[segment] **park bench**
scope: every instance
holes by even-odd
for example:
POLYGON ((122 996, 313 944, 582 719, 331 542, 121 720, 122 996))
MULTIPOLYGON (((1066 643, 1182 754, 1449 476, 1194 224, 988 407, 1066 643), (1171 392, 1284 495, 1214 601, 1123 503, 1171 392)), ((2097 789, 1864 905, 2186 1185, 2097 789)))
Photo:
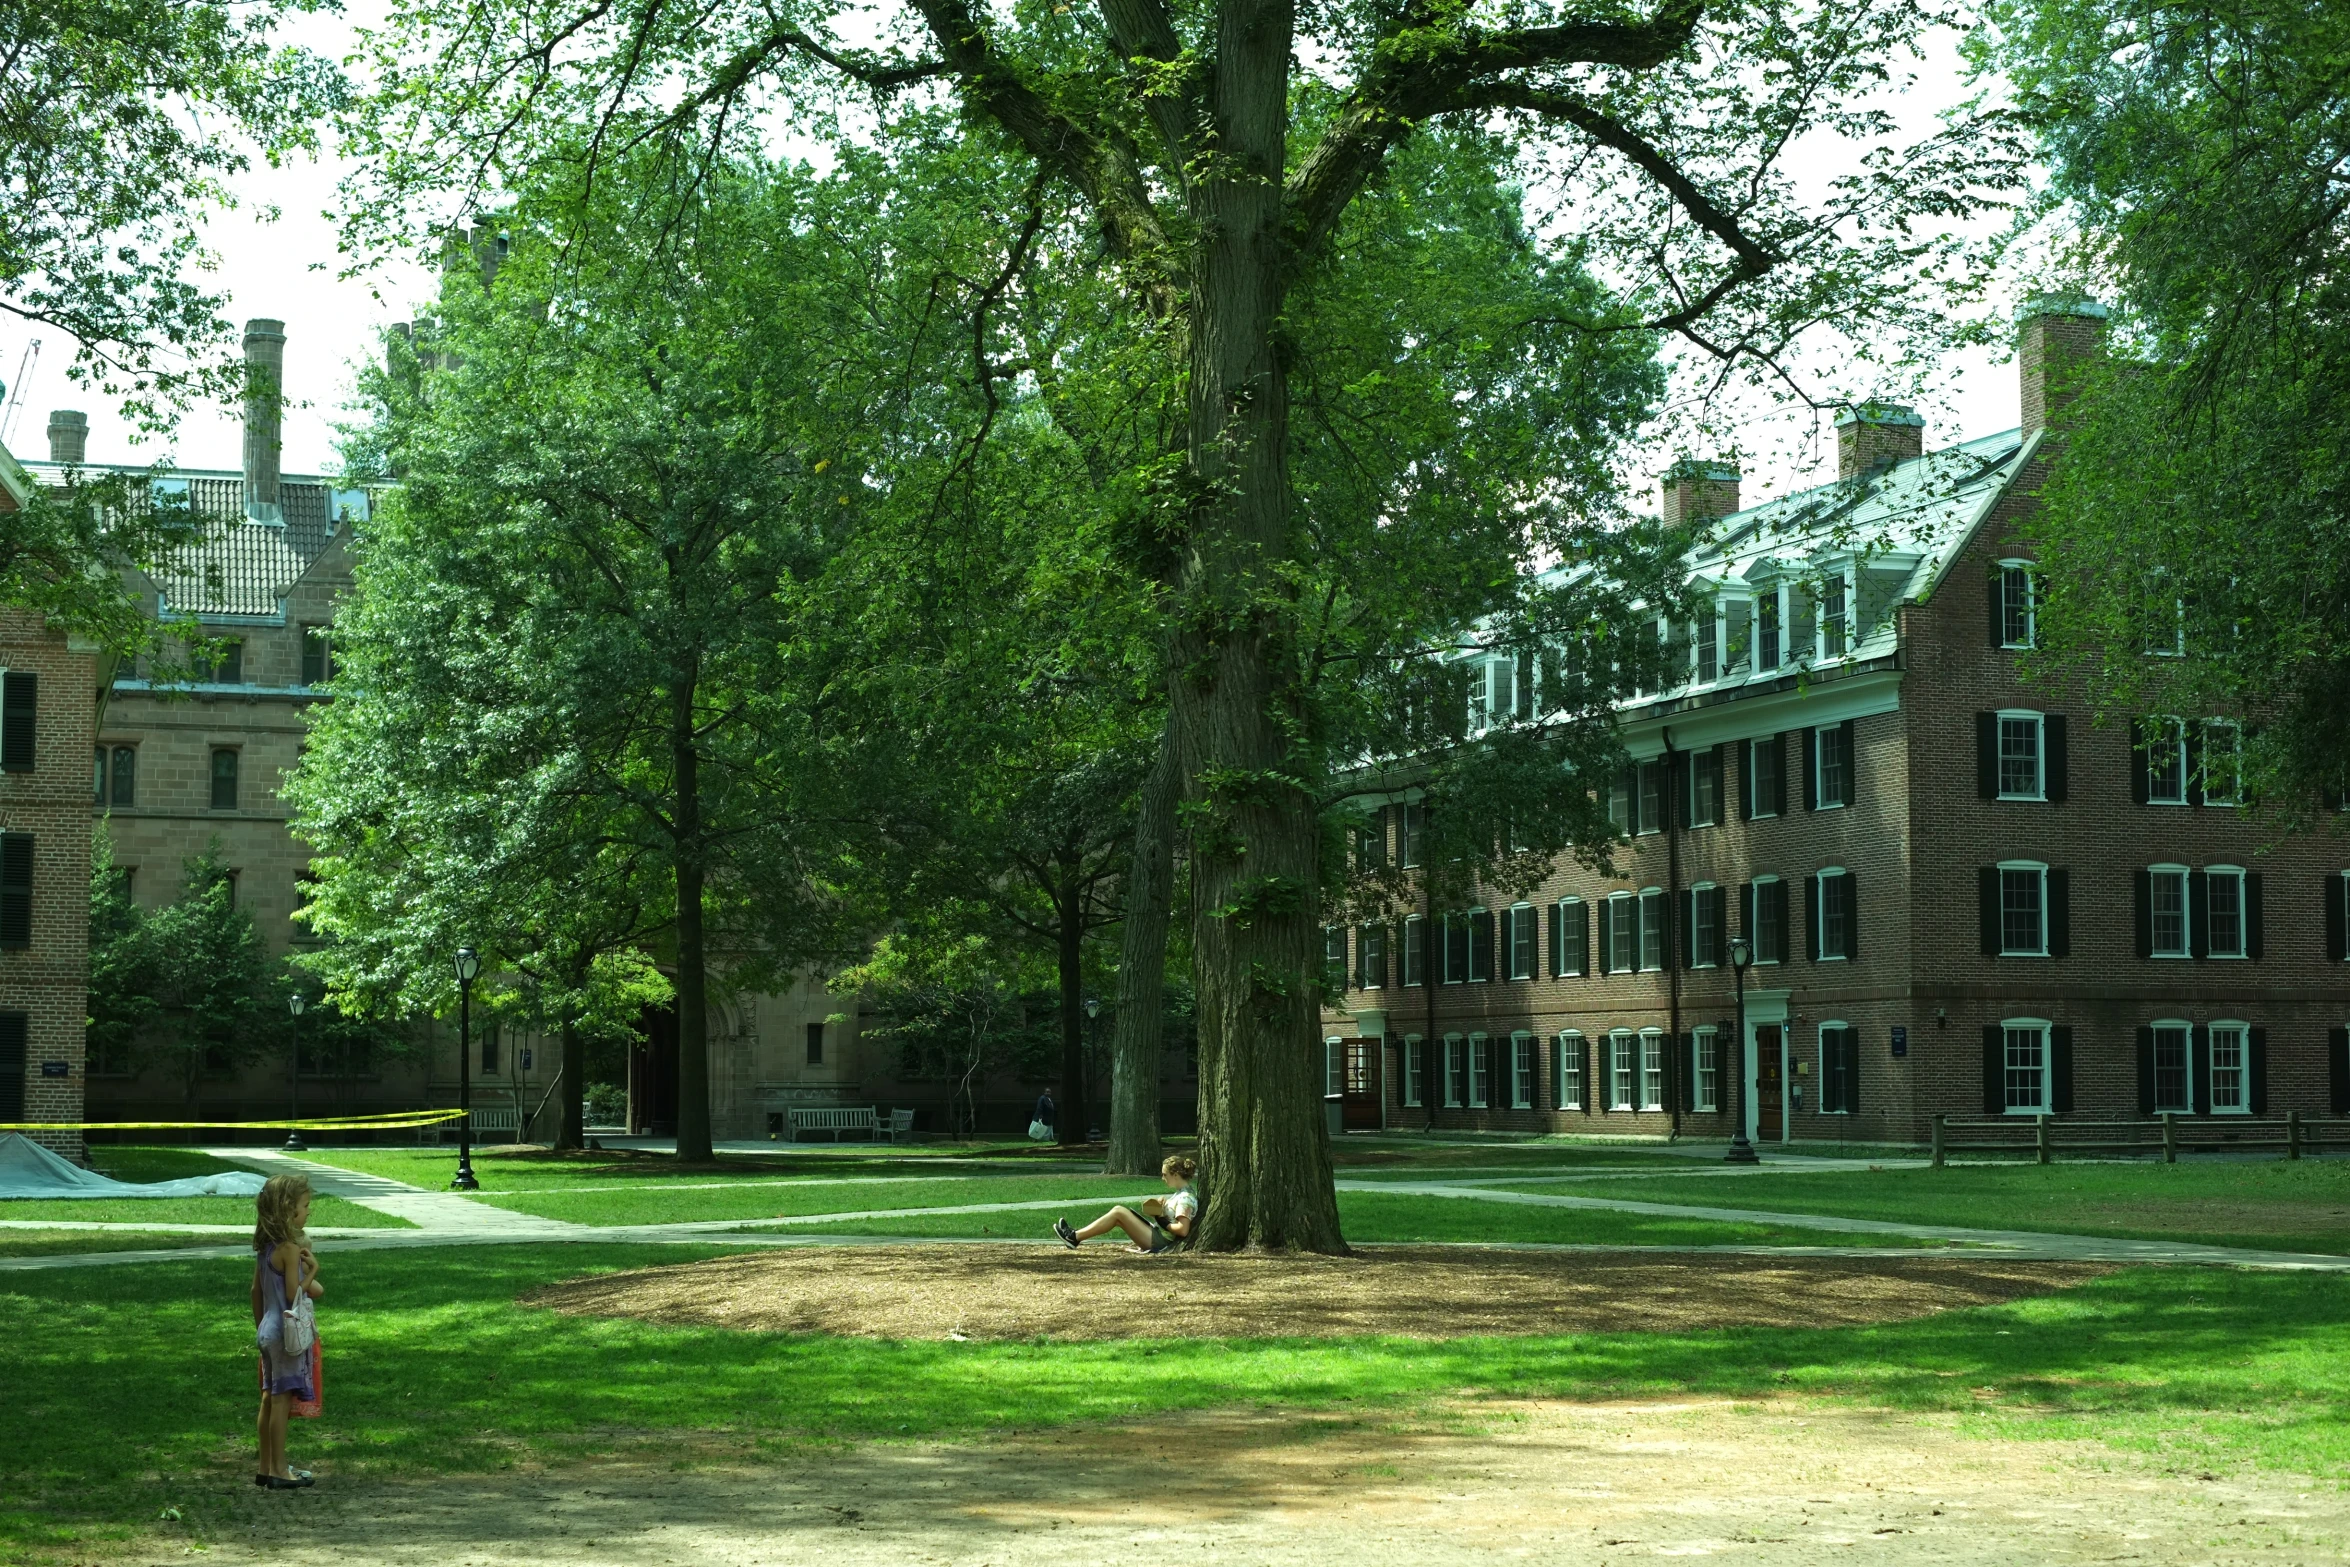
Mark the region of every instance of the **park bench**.
POLYGON ((914 1143, 914 1127, 915 1112, 910 1109, 898 1109, 891 1112, 887 1129, 892 1145, 914 1143))
POLYGON ((2175 1163, 2181 1148, 2194 1152, 2277 1150, 2288 1160, 2325 1146, 2350 1144, 2350 1118, 2310 1118, 2296 1111, 2281 1117, 2188 1115, 2172 1112, 2132 1119, 2088 1119, 2052 1114, 1967 1117, 1935 1115, 1932 1124, 1932 1163, 1940 1168, 1952 1152, 1988 1151, 2031 1152, 2039 1163, 2053 1163, 2059 1155, 2144 1155, 2175 1163))
POLYGON ((790 1141, 798 1142, 806 1132, 830 1131, 836 1143, 846 1133, 861 1133, 869 1139, 877 1139, 885 1129, 874 1108, 866 1107, 794 1107, 785 1111, 790 1141))
MULTIPOLYGON (((472 1108, 468 1114, 473 1141, 487 1141, 485 1134, 504 1133, 511 1140, 520 1141, 521 1113, 515 1106, 472 1108)), ((459 1122, 453 1119, 417 1129, 420 1142, 438 1145, 453 1141, 458 1137, 459 1122)))

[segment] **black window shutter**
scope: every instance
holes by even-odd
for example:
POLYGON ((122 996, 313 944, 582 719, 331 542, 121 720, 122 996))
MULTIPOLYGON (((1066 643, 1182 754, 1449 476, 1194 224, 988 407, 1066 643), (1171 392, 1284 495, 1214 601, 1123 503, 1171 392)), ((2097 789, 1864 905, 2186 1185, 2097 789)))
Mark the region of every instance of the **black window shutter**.
POLYGON ((1698 894, 1695 889, 1683 889, 1680 900, 1678 955, 1680 968, 1686 970, 1693 969, 1699 956, 1694 950, 1695 934, 1698 928, 1695 911, 1698 894))
POLYGON ((2050 1028, 2050 1106, 2054 1113, 2070 1113, 2073 1109, 2073 1031, 2070 1025, 2057 1024, 2050 1028))
POLYGON ((1989 645, 1995 649, 2005 646, 2005 570, 1994 564, 1987 583, 1989 645))
POLYGON ((1592 1077, 1592 1059, 1591 1042, 1586 1036, 1577 1039, 1576 1049, 1579 1063, 1578 1071, 1582 1085, 1582 1102, 1584 1111, 1587 1115, 1596 1113, 1599 1102, 1599 1096, 1592 1077))
POLYGON ((2135 923, 2135 939, 2137 956, 2143 959, 2152 957, 2151 890, 2150 869, 2142 867, 2134 871, 2135 923))
POLYGON ((2152 1115, 2156 1106, 2155 1052, 2154 1029, 2150 1026, 2141 1026, 2136 1030, 2138 1107, 2140 1115, 2152 1115))
POLYGON ((1695 1113, 1698 1108, 1696 1101, 1697 1067, 1697 1035, 1694 1029, 1681 1035, 1679 1054, 1682 1080, 1681 1107, 1685 1113, 1695 1113))
POLYGON ((30 834, 0 834, 0 948, 23 949, 31 946, 35 839, 30 834))
POLYGON ((1815 875, 1807 875, 1805 879, 1805 892, 1807 935, 1807 955, 1811 961, 1818 961, 1822 955, 1820 937, 1821 922, 1820 915, 1821 903, 1819 878, 1815 875))
POLYGON ((1554 901, 1542 916, 1547 923, 1547 966, 1550 977, 1560 977, 1565 971, 1565 953, 1564 906, 1554 901))
POLYGON ((1861 794, 1858 772, 1857 720, 1846 719, 1841 726, 1844 794, 1841 803, 1854 806, 1859 802, 1861 794))
POLYGON ((37 674, 25 671, 10 671, 0 678, 0 768, 9 771, 31 771, 35 766, 37 715, 37 674))
POLYGON ((2131 782, 2133 802, 2140 805, 2149 804, 2151 759, 2144 732, 2138 724, 2132 723, 2131 782))
POLYGON ((1574 969, 1578 975, 1588 975, 1590 971, 1588 935, 1589 906, 1586 902, 1578 901, 1575 905, 1575 922, 1571 937, 1575 945, 1574 956, 1574 969))
POLYGON ((2261 1026, 2253 1026, 2248 1029, 2248 1052, 2249 1108, 2253 1116, 2264 1116, 2267 1112, 2266 1028, 2261 1026))
POLYGON ((1977 762, 1977 783, 1979 797, 1988 800, 1997 798, 1999 790, 1998 744, 1999 738, 1999 722, 1996 712, 1977 712, 1976 718, 1977 762))
POLYGON ((2069 868, 2053 867, 2046 872, 2047 900, 2046 918, 2048 950, 2051 957, 2060 958, 2069 956, 2070 944, 2069 915, 2069 868))
POLYGON ((1607 974, 1612 972, 1612 931, 1615 908, 1613 900, 1601 900, 1598 905, 1597 973, 1607 974))
POLYGON ((1803 800, 1806 811, 1816 810, 1818 806, 1816 754, 1816 730, 1808 727, 1798 732, 1798 739, 1802 754, 1803 800))
POLYGON ((2262 958, 2264 953, 2264 872, 2248 871, 2243 878, 2244 898, 2244 949, 2248 957, 2255 960, 2262 958))
POLYGON ((29 1015, 22 1012, 0 1012, 0 1120, 19 1123, 24 1120, 25 1070, 29 1046, 29 1015))
POLYGON ((1776 815, 1785 816, 1787 809, 1785 750, 1785 732, 1775 732, 1767 741, 1773 754, 1771 811, 1776 815))
POLYGON ((1982 955, 1998 957, 2004 947, 2001 917, 2000 872, 1996 866, 1980 867, 1978 874, 1980 939, 1982 955))
POLYGON ((1861 1074, 1860 1063, 1859 1029, 1848 1024, 1842 1032, 1842 1046, 1844 1057, 1844 1096, 1843 1109, 1848 1113, 1857 1114, 1861 1111, 1860 1082, 1861 1074))
POLYGON ((1858 960, 1858 929, 1860 922, 1857 893, 1857 881, 1853 872, 1846 870, 1841 879, 1844 911, 1844 956, 1849 960, 1858 960))
POLYGON ((2186 725, 2187 755, 2185 787, 2186 800, 2189 805, 2199 807, 2205 803, 2202 783, 2203 741, 2200 725, 2190 723, 2186 725))
POLYGON ((2190 871, 2188 878, 2188 916, 2190 924, 2190 950, 2193 957, 2202 958, 2209 957, 2209 901, 2208 878, 2203 871, 2190 871))
POLYGON ((2209 1071, 2209 1030, 2204 1024, 2193 1024, 2190 1033, 2190 1048, 2191 1104, 2193 1113, 2199 1115, 2210 1114, 2209 1071))
MULTIPOLYGON (((1740 887, 1740 931, 1752 944, 1756 936, 1756 885, 1750 881, 1740 887)), ((1753 955, 1758 959, 1764 956, 1758 949, 1753 955)))
POLYGON ((1752 763, 1754 746, 1762 742, 1750 741, 1740 745, 1737 770, 1738 780, 1738 802, 1739 820, 1746 821, 1753 819, 1755 802, 1753 797, 1754 771, 1752 763))
POLYGON ((2328 1075, 2331 1112, 2337 1115, 2350 1113, 2350 1027, 2338 1025, 2328 1030, 2328 1075))
POLYGON ((1984 1114, 1994 1116, 2003 1114, 2005 1109, 2005 1047, 2003 1026, 1994 1023, 1984 1025, 1982 1033, 1984 1114))
POLYGON ((2066 717, 2061 714, 2046 714, 2043 720, 2043 769, 2046 798, 2052 802, 2062 802, 2069 797, 2069 749, 2066 717))
POLYGON ((2350 878, 2337 873, 2326 876, 2323 886, 2324 912, 2328 959, 2340 961, 2350 958, 2350 908, 2346 908, 2346 895, 2350 895, 2350 878))
POLYGON ((1492 911, 1481 911, 1472 916, 1475 922, 1471 934, 1472 945, 1469 977, 1474 980, 1492 981, 1496 972, 1496 920, 1492 911))

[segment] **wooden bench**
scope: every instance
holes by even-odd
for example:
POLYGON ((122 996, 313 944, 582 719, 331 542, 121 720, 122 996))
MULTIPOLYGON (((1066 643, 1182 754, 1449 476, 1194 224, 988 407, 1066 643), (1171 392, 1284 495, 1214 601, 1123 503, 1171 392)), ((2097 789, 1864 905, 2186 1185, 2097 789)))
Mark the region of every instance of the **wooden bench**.
POLYGON ((913 1130, 915 1111, 908 1109, 899 1109, 891 1111, 887 1129, 892 1145, 911 1144, 915 1141, 913 1130))
POLYGON ((878 1139, 885 1129, 874 1107, 793 1107, 785 1112, 790 1141, 798 1142, 805 1132, 830 1131, 837 1143, 844 1133, 857 1132, 870 1139, 878 1139))
MULTIPOLYGON (((505 1133, 510 1140, 519 1142, 521 1130, 521 1112, 514 1106, 473 1108, 468 1114, 473 1142, 484 1141, 486 1133, 505 1133)), ((460 1122, 454 1119, 419 1128, 419 1142, 442 1146, 458 1138, 460 1122)))
POLYGON ((2093 1155, 2140 1154, 2175 1163, 2182 1146, 2191 1151, 2247 1151, 2272 1148, 2287 1159, 2299 1159, 2305 1149, 2350 1142, 2350 1119, 2306 1117, 2296 1110, 2283 1117, 2167 1113, 2135 1119, 2091 1119, 2052 1114, 1970 1117, 1937 1115, 1932 1119, 1932 1165, 1943 1166, 1949 1153, 1984 1150, 2032 1153, 2038 1163, 2053 1163, 2059 1154, 2093 1155))

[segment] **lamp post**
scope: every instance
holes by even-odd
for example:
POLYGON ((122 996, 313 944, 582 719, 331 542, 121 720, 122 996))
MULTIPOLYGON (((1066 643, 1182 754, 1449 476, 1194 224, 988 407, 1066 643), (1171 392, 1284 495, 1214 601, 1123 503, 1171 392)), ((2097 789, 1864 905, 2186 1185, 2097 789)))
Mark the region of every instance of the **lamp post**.
MULTIPOLYGON (((299 1057, 299 1021, 306 1009, 306 997, 297 989, 289 994, 287 1004, 292 1021, 291 1120, 298 1122, 300 1118, 299 1105, 300 1062, 299 1057)), ((302 1153, 308 1150, 301 1137, 299 1126, 289 1128, 289 1135, 284 1145, 284 1151, 291 1153, 302 1153)))
POLYGON ((1735 977, 1736 999, 1736 1038, 1733 1045, 1735 1058, 1733 1107, 1734 1129, 1724 1162, 1736 1164, 1759 1164, 1759 1156, 1746 1134, 1746 1024, 1744 1006, 1744 989, 1748 969, 1753 961, 1752 942, 1747 936, 1737 935, 1729 941, 1729 954, 1735 977))
POLYGON ((478 1183, 470 1163, 470 988, 480 970, 478 953, 471 946, 460 946, 455 956, 454 964, 461 991, 459 1052, 460 1062, 460 1158, 451 1188, 466 1191, 478 1190, 478 1183))
POLYGON ((1098 996, 1089 994, 1084 998, 1083 1007, 1087 1020, 1087 1047, 1084 1076, 1085 1104, 1080 1107, 1080 1124, 1091 1138, 1091 1104, 1092 1074, 1097 1043, 1097 1031, 1093 1026, 1102 1006, 1098 996))

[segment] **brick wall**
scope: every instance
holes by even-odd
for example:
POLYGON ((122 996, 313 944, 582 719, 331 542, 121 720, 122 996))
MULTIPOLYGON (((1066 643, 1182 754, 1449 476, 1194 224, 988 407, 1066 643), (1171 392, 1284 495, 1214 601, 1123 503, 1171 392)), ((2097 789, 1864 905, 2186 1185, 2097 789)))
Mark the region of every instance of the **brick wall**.
MULTIPOLYGON (((70 1122, 84 1119, 84 1034, 90 855, 88 804, 90 746, 95 712, 96 660, 29 613, 0 607, 0 667, 34 673, 39 681, 34 770, 0 773, 0 832, 32 834, 35 842, 31 946, 26 950, 0 950, 0 1011, 23 1012, 29 1019, 24 1081, 25 1119, 70 1122), (44 1064, 63 1064, 64 1076, 45 1075, 44 1064)), ((84 1147, 79 1132, 37 1133, 39 1141, 77 1158, 84 1147)))

